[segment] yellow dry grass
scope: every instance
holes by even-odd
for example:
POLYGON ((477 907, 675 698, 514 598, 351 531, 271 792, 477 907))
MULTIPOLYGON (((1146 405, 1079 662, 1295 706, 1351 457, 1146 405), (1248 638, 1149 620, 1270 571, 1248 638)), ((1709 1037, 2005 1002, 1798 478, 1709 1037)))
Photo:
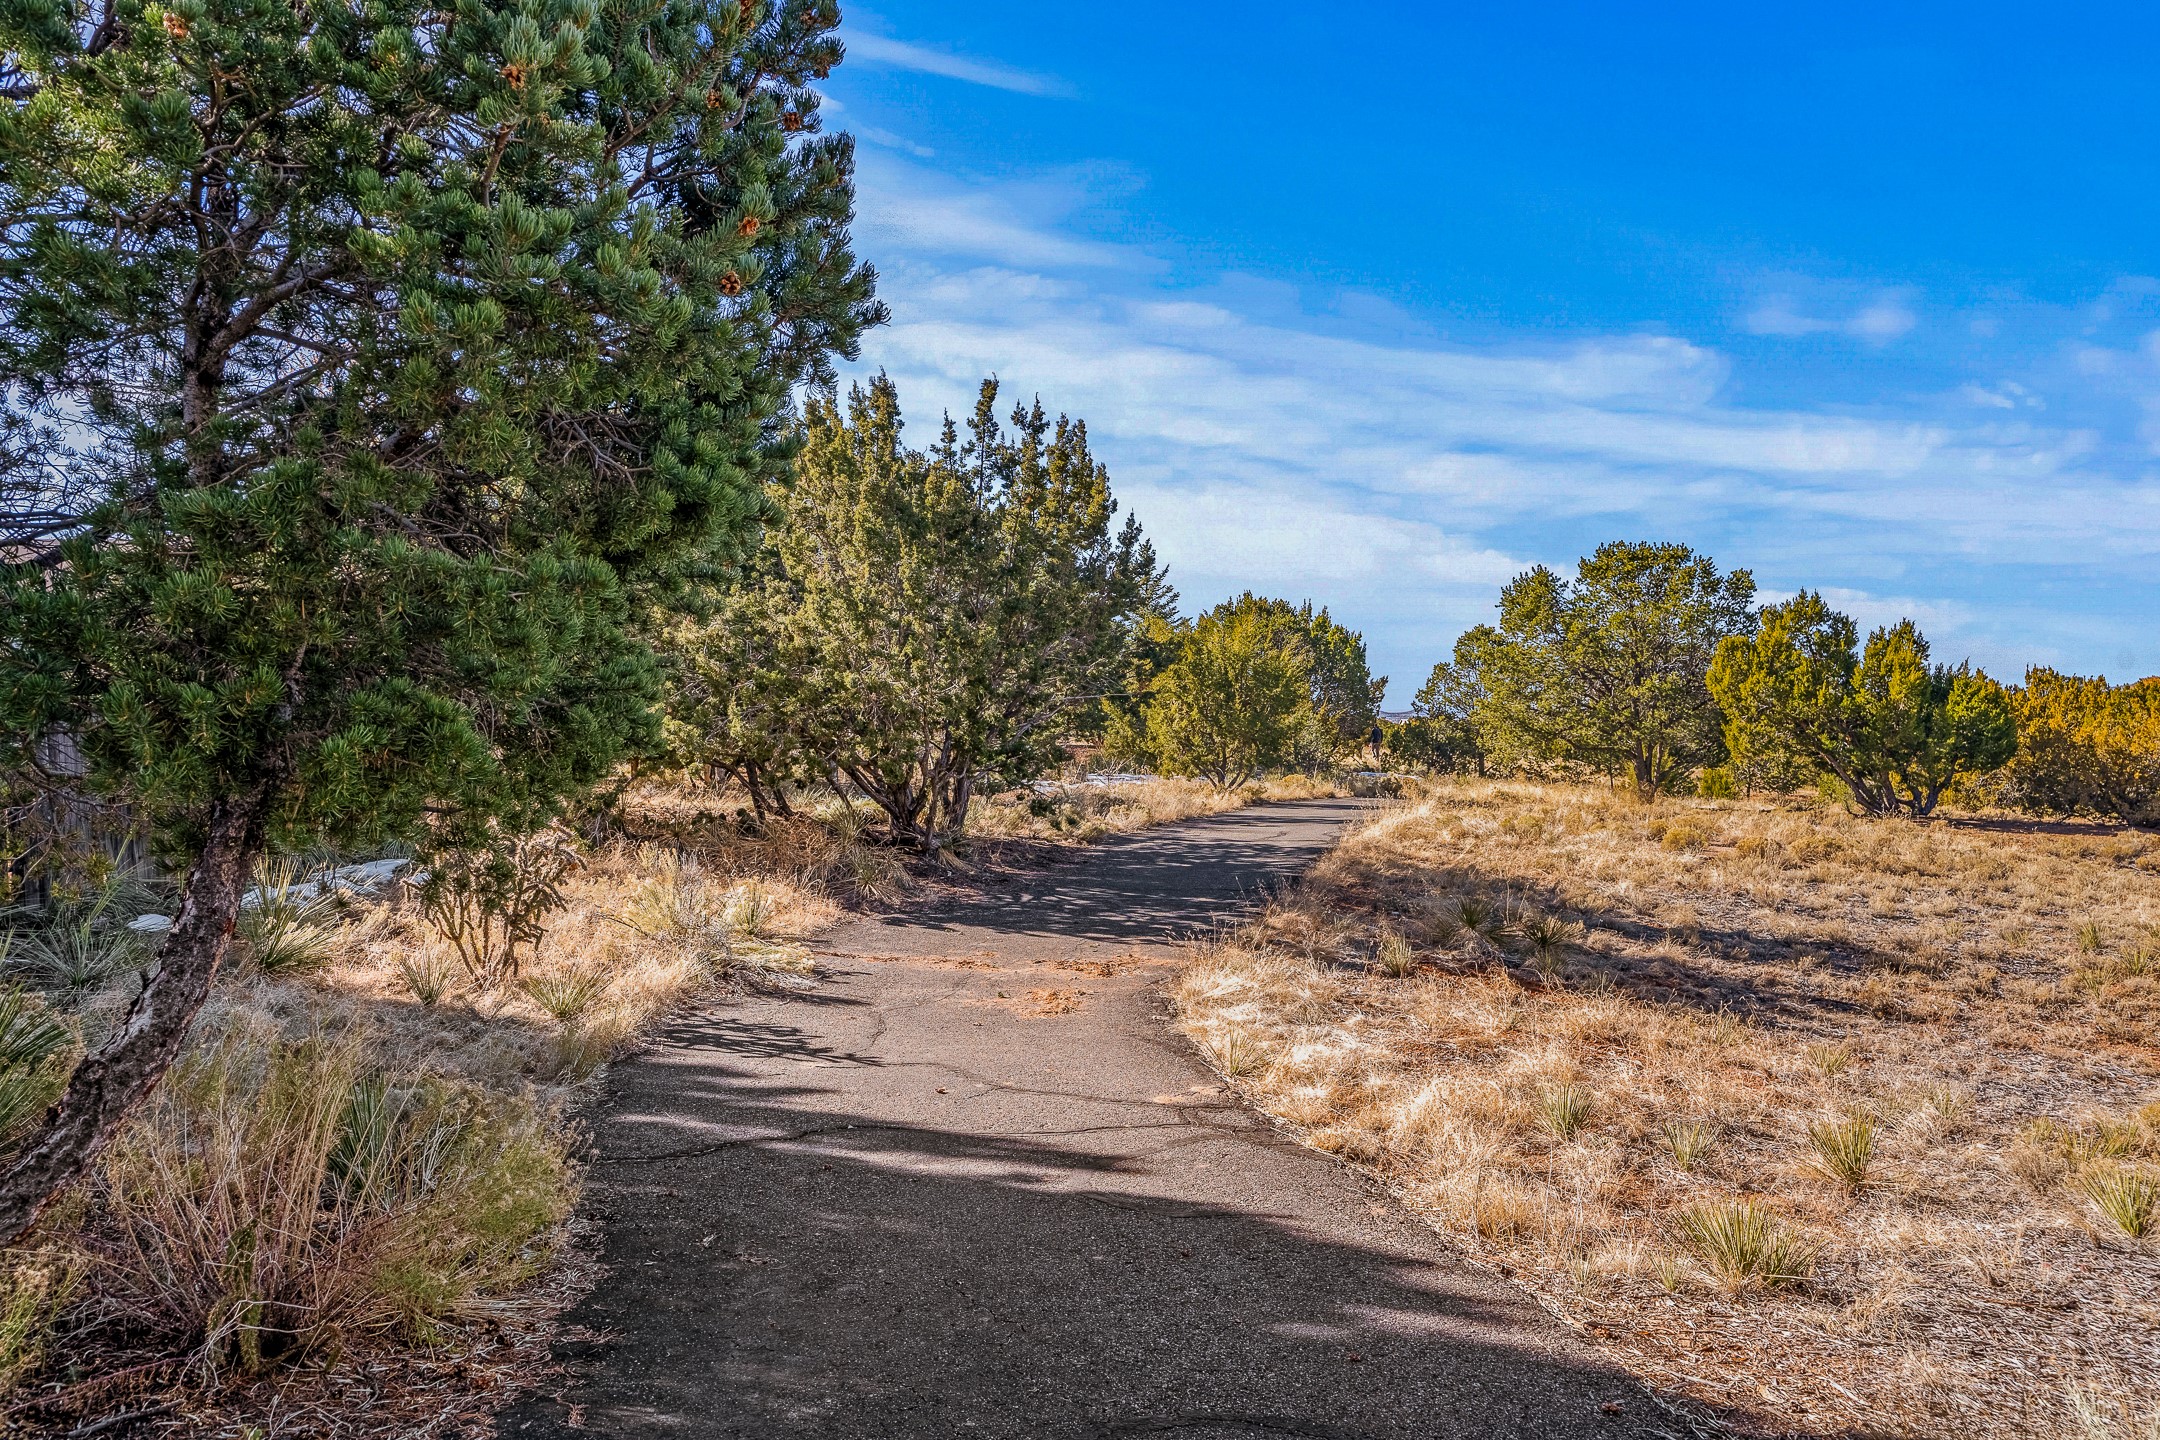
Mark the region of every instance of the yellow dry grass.
MULTIPOLYGON (((277 1316, 278 1353, 339 1352, 353 1344, 427 1335, 450 1352, 463 1343, 440 1319, 482 1318, 516 1331, 542 1326, 551 1300, 524 1282, 548 1260, 576 1190, 574 1105, 598 1070, 692 998, 742 986, 807 986, 814 968, 805 941, 851 908, 899 904, 922 883, 899 855, 866 841, 862 816, 835 802, 800 816, 747 825, 721 793, 644 783, 625 796, 617 838, 583 857, 561 885, 565 900, 510 984, 480 985, 400 886, 370 900, 310 910, 305 942, 275 966, 244 945, 206 1008, 179 1074, 200 1082, 168 1091, 124 1133, 97 1177, 36 1254, 15 1253, 0 1274, 0 1389, 44 1373, 56 1331, 108 1369, 193 1347, 195 1377, 264 1362, 247 1344, 277 1316), (472 1183, 428 1202, 456 1206, 485 1191, 492 1228, 474 1239, 444 1216, 408 1205, 398 1230, 356 1205, 311 1207, 351 1118, 347 1092, 460 1097, 488 1158, 472 1183), (510 1262, 494 1254, 498 1232, 511 1235, 510 1262), (236 1246, 250 1257, 238 1273, 227 1259, 236 1246), (272 1093, 309 1102, 266 1106, 272 1093), (376 1283, 392 1269, 412 1282, 376 1283), (271 1249, 245 1238, 272 1233, 271 1249)), ((1066 792, 1002 829, 988 804, 978 834, 1066 843, 1286 795, 1335 793, 1334 782, 1291 780, 1223 795, 1187 782, 1066 792)), ((83 1005, 85 1037, 93 1042, 124 1010, 129 990, 118 984, 83 1005)), ((1014 1004, 1030 1017, 1063 1014, 1086 1003, 1086 990, 1043 988, 1014 1004)), ((172 1404, 217 1406, 206 1391, 175 1392, 172 1404)), ((63 1397, 50 1414, 73 1418, 63 1397)))
POLYGON ((2087 1435, 2096 1413, 2150 1425, 2160 1356, 2160 1250, 2131 1223, 2160 1173, 2160 838, 2093 826, 1958 817, 1921 825, 1763 802, 1667 802, 1651 809, 1598 789, 1465 780, 1436 786, 1348 837, 1299 893, 1199 957, 1175 987, 1182 1023, 1220 1070, 1313 1143, 1371 1168, 1417 1209, 1493 1260, 1655 1383, 1711 1403, 1763 1434, 2087 1435))

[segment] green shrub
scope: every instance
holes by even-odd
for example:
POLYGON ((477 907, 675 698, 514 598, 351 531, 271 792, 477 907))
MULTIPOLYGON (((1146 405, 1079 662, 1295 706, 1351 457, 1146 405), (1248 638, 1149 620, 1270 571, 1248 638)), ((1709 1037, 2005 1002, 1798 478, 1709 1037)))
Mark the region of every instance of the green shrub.
POLYGON ((1707 799, 1734 799, 1740 795, 1740 787, 1731 768, 1723 766, 1704 769, 1697 779, 1696 794, 1707 799))

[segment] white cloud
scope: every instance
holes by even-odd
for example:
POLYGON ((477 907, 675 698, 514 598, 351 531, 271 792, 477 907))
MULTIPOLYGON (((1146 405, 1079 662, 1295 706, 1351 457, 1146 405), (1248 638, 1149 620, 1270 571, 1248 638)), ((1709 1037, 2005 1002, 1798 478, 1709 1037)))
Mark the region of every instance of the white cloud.
POLYGON ((1012 67, 999 62, 963 56, 948 50, 871 33, 851 32, 843 36, 850 61, 868 62, 1023 94, 1042 96, 1067 96, 1072 88, 1061 80, 1012 67))
POLYGON ((1885 293, 1841 317, 1828 317, 1805 313, 1793 296, 1781 294, 1766 297, 1745 318, 1746 328, 1758 335, 1794 337, 1832 333, 1878 346, 1908 334, 1917 325, 1917 316, 1905 300, 1895 293, 1885 293))
MULTIPOLYGON (((1442 653, 1463 625, 1485 617, 1501 583, 1536 559, 1560 565, 1613 535, 1679 539, 1792 584, 1841 587, 1869 623, 1906 612, 1993 666, 2090 643, 2069 617, 2002 629, 2003 607, 1927 594, 1937 584, 1967 596, 1990 575, 2100 567, 2140 593, 2160 544, 2160 483, 2116 472, 2092 430, 2040 423, 2039 396, 2006 380, 1891 411, 1748 407, 1733 398, 1728 356, 1665 334, 1609 334, 1509 345, 1361 339, 1300 314, 1279 288, 1237 280, 1172 290, 1162 261, 1134 247, 1074 237, 1062 222, 1093 199, 1084 177, 962 186, 886 159, 868 167, 862 213, 895 320, 866 340, 865 365, 890 371, 919 430, 942 408, 963 414, 984 374, 1087 420, 1098 451, 1194 606, 1250 586, 1321 601, 1368 634, 1378 664, 1406 677, 1442 653)), ((2159 344, 2153 355, 2088 347, 2084 368, 2131 378, 2160 373, 2159 344)), ((1860 309, 1841 324, 1857 337, 1893 328, 1860 309)))
POLYGON ((936 153, 934 149, 917 143, 881 127, 866 125, 852 126, 853 133, 861 139, 886 148, 903 151, 919 159, 933 159, 936 153))
POLYGON ((875 256, 899 255, 920 261, 989 261, 1004 266, 1036 270, 1153 267, 1154 261, 1134 250, 1071 236, 1059 227, 1092 197, 1085 177, 1074 176, 1023 186, 967 185, 888 156, 865 155, 858 170, 857 227, 864 237, 863 252, 875 256))

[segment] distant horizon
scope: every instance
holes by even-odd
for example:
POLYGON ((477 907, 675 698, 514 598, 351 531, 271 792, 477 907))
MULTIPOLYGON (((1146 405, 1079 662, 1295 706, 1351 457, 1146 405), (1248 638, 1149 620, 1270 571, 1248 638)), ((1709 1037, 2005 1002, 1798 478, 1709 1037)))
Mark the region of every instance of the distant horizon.
POLYGON ((1322 605, 1364 636, 1398 706, 1518 572, 1540 563, 1565 571, 1604 540, 1675 540, 1755 576, 1765 600, 1815 588, 1865 627, 1914 618, 1946 662, 1968 659, 2009 681, 2035 663, 2122 681, 2160 672, 2160 186, 2160 94, 2140 76, 2160 21, 2131 10, 2040 20, 2008 10, 1816 11, 1789 21, 1704 8, 1624 19, 1587 6, 1488 16, 1369 6, 1355 28, 1315 29, 1303 8, 1253 6, 1234 28, 1203 14, 1129 18, 965 4, 886 4, 847 13, 848 59, 831 79, 824 123, 859 140, 858 244, 894 313, 850 373, 891 373, 917 440, 968 405, 982 375, 1084 421, 1122 502, 1150 532, 1189 610, 1252 589, 1322 605))

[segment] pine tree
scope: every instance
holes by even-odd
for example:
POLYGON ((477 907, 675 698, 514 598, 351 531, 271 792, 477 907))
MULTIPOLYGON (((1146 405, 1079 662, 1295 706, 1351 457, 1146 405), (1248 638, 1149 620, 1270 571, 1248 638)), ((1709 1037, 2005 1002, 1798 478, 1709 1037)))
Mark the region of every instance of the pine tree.
POLYGON ((0 6, 0 395, 18 460, 0 476, 0 769, 33 776, 59 739, 85 757, 87 775, 51 778, 129 805, 184 873, 177 919, 141 992, 0 1186, 0 1235, 15 1237, 90 1159, 174 1056, 223 959, 244 883, 265 846, 356 845, 427 831, 440 840, 538 824, 656 734, 657 670, 640 630, 649 607, 742 552, 784 454, 788 394, 882 316, 849 249, 852 151, 846 138, 819 136, 813 83, 841 59, 830 0, 770 11, 763 0, 367 0, 97 0, 13 0, 0 6))

